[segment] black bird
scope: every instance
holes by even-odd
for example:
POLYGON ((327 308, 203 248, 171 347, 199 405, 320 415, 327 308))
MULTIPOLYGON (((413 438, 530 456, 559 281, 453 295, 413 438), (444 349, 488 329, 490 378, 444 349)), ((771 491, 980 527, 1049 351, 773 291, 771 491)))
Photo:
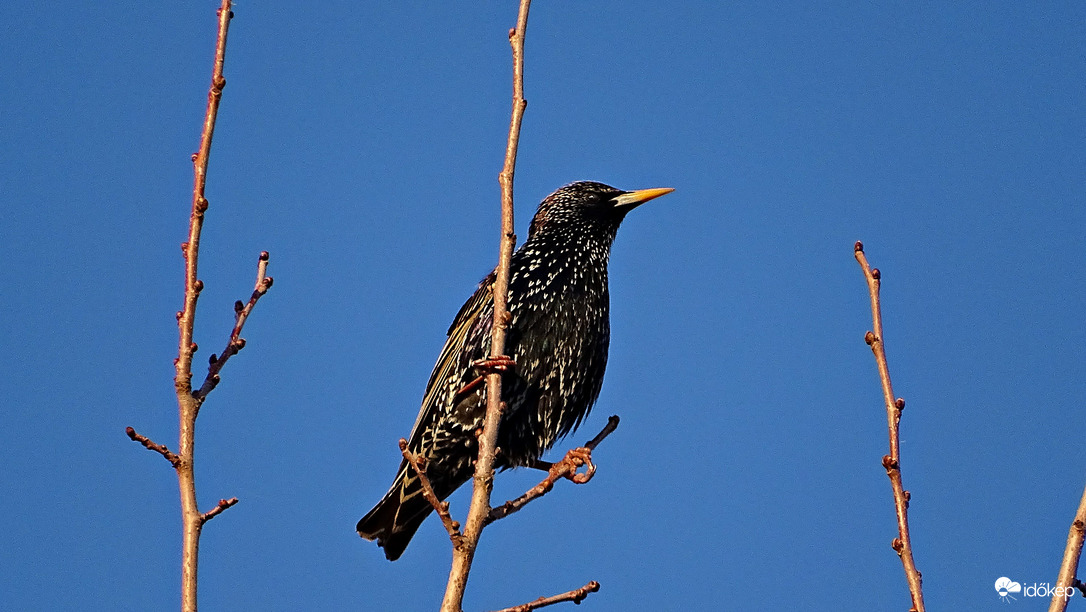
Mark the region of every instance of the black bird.
MULTIPOLYGON (((543 200, 530 225, 528 238, 511 259, 508 308, 513 318, 507 331, 506 352, 516 363, 502 375, 502 399, 508 404, 499 428, 496 467, 503 469, 531 464, 562 437, 576 429, 599 396, 606 365, 610 335, 609 320, 608 263, 612 242, 625 215, 638 205, 674 190, 667 188, 624 191, 600 183, 584 181, 566 185, 543 200)), ((493 310, 492 288, 496 274, 490 273, 457 314, 428 383, 420 411, 409 438, 408 450, 427 460, 427 474, 438 497, 444 499, 472 477, 478 450, 476 431, 482 427, 486 407, 485 386, 471 384, 480 374, 474 363, 489 356, 493 310)), ((377 540, 389 561, 398 559, 432 508, 422 495, 418 477, 404 460, 387 495, 356 525, 360 537, 377 540)))

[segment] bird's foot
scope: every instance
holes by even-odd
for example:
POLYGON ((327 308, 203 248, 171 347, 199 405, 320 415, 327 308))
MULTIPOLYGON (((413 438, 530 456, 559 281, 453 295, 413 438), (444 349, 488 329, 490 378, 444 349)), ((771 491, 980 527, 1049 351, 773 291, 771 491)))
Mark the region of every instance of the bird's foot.
POLYGON ((480 359, 472 362, 472 366, 483 373, 470 382, 465 385, 457 392, 456 396, 460 397, 469 393, 473 392, 483 386, 486 376, 491 373, 503 373, 514 368, 516 364, 512 358, 507 356, 497 356, 499 357, 480 359))
POLYGON ((499 356, 486 358, 477 360, 472 363, 473 367, 485 374, 496 373, 502 373, 512 370, 516 364, 514 359, 508 356, 502 355, 499 356))
POLYGON ((586 446, 569 450, 564 458, 558 462, 550 465, 548 473, 555 479, 563 477, 577 484, 584 484, 590 481, 596 471, 596 467, 591 459, 592 450, 586 446), (586 467, 584 472, 576 471, 582 467, 586 467))

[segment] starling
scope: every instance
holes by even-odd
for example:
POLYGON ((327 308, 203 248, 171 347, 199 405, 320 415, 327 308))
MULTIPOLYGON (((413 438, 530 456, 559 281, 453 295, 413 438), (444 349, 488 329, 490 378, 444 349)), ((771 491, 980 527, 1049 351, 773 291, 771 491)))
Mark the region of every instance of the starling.
MULTIPOLYGON (((674 190, 667 188, 624 191, 600 183, 584 181, 566 185, 543 200, 530 225, 528 238, 511 259, 508 309, 512 317, 507 333, 505 351, 516 363, 502 374, 502 400, 507 404, 498 433, 496 469, 530 465, 563 436, 576 429, 599 396, 606 366, 610 333, 609 322, 608 261, 613 240, 625 215, 638 205, 674 190)), ((427 474, 438 498, 444 499, 472 477, 478 450, 476 431, 482 428, 486 407, 486 387, 475 382, 481 374, 473 364, 489 356, 493 311, 492 287, 496 276, 491 272, 457 314, 428 383, 422 405, 408 441, 408 450, 426 460, 427 474)), ((377 541, 390 561, 398 559, 432 508, 422 494, 418 478, 405 459, 385 497, 356 525, 360 537, 377 541)))

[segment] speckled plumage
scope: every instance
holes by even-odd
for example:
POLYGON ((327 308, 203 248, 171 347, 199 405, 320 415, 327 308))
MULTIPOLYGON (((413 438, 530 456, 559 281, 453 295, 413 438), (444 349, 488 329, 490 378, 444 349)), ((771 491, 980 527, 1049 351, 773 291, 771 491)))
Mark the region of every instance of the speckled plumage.
MULTIPOLYGON (((575 429, 593 406, 602 386, 609 345, 609 303, 607 266, 614 235, 627 212, 641 203, 670 191, 661 189, 626 192, 596 182, 578 182, 562 187, 542 201, 530 227, 528 239, 511 257, 509 307, 512 319, 507 332, 506 351, 517 364, 502 377, 502 399, 508 404, 499 430, 497 468, 522 466, 538 458, 559 439, 575 429)), ((489 356, 493 309, 491 273, 459 311, 448 333, 448 339, 432 373, 408 445, 410 451, 428 459, 427 473, 438 496, 443 499, 471 478, 478 449, 475 431, 481 428, 486 406, 484 386, 462 392, 480 374, 472 364, 489 356)), ((377 540, 390 560, 397 559, 432 508, 422 496, 418 478, 404 461, 388 494, 356 525, 360 536, 377 540)))

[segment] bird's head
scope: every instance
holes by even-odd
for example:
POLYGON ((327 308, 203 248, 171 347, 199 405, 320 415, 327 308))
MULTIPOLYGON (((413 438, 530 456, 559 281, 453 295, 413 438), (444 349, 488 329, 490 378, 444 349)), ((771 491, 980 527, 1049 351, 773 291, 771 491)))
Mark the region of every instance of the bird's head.
POLYGON ((529 237, 543 230, 558 229, 563 226, 582 227, 588 230, 606 231, 612 235, 624 217, 630 210, 650 200, 674 191, 672 188, 659 188, 630 191, 624 191, 598 182, 580 181, 563 186, 542 201, 530 225, 529 237))

